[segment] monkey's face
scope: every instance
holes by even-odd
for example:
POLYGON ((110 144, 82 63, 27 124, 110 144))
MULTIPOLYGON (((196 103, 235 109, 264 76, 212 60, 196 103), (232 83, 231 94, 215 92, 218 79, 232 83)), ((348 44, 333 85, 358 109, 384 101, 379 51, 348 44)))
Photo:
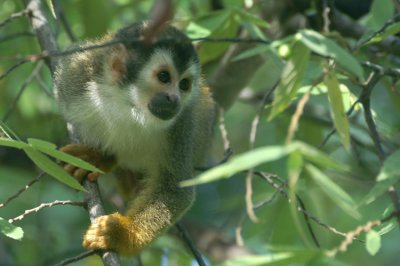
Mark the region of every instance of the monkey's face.
POLYGON ((129 41, 120 45, 115 46, 108 57, 105 70, 110 76, 113 84, 118 84, 120 90, 113 92, 124 99, 124 106, 129 105, 132 118, 141 125, 157 127, 170 124, 184 111, 185 107, 190 105, 190 100, 199 92, 200 74, 200 67, 197 55, 191 41, 180 31, 172 27, 168 27, 158 35, 157 39, 151 44, 146 44, 128 40, 138 40, 146 24, 136 24, 118 31, 116 38, 129 41))
POLYGON ((144 66, 143 70, 139 72, 135 86, 131 88, 131 95, 135 105, 142 110, 148 109, 144 112, 158 119, 166 121, 175 118, 187 103, 191 95, 198 89, 199 75, 199 67, 197 63, 193 62, 188 62, 185 67, 180 67, 176 66, 177 60, 174 60, 174 53, 165 49, 156 49, 148 61, 144 66))

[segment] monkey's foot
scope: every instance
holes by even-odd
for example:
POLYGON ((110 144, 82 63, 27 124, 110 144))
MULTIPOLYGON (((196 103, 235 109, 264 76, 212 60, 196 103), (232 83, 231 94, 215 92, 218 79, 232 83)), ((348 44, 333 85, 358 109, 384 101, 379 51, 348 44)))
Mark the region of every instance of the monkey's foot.
POLYGON ((114 213, 114 214, 98 217, 94 223, 89 228, 84 236, 83 245, 86 249, 95 250, 99 249, 104 250, 112 250, 122 255, 131 255, 137 253, 141 250, 142 246, 134 231, 134 227, 132 223, 131 217, 124 216, 118 213, 114 213))
MULTIPOLYGON (((98 151, 83 144, 70 144, 61 148, 60 150, 71 155, 79 158, 93 165, 104 172, 110 172, 115 164, 115 160, 113 158, 105 156, 104 154, 98 151)), ((75 166, 70 164, 65 164, 64 168, 68 173, 75 177, 78 181, 82 182, 85 177, 89 180, 92 181, 96 180, 101 174, 97 172, 91 172, 87 170, 79 168, 75 166)))

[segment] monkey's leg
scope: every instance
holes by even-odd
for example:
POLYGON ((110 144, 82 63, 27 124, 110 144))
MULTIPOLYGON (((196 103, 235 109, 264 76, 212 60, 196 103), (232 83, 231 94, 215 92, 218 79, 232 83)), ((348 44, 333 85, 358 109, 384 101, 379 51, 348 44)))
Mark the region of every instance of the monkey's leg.
POLYGON ((84 237, 83 246, 88 249, 98 249, 113 250, 123 255, 129 255, 139 253, 143 247, 150 243, 158 234, 171 226, 190 206, 194 198, 194 188, 179 188, 177 183, 173 184, 163 183, 160 182, 158 184, 153 184, 143 190, 133 202, 131 202, 125 215, 117 213, 97 218, 96 222, 89 227, 84 237), (156 187, 151 186, 156 185, 156 187))
MULTIPOLYGON (((107 156, 103 153, 87 146, 83 144, 70 144, 59 149, 64 152, 79 158, 93 165, 104 172, 110 172, 116 163, 114 158, 110 156, 107 156)), ((86 176, 90 181, 94 181, 101 173, 87 171, 87 170, 79 168, 70 164, 65 164, 64 168, 67 172, 77 178, 81 182, 86 176)))

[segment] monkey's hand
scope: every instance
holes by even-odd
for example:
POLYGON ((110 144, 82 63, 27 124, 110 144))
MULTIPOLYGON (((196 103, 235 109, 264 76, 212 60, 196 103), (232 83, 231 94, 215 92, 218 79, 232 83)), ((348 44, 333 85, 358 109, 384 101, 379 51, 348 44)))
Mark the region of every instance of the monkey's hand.
POLYGON ((86 249, 95 250, 99 249, 106 250, 112 250, 122 255, 130 255, 138 253, 143 247, 145 243, 140 239, 140 235, 136 233, 140 232, 134 223, 132 217, 122 215, 118 213, 98 217, 93 224, 91 224, 84 237, 83 245, 86 249))
MULTIPOLYGON (((104 172, 110 172, 115 165, 115 161, 114 158, 105 156, 102 152, 98 151, 83 144, 70 144, 61 148, 60 150, 71 155, 79 158, 93 165, 104 172)), ((91 172, 87 170, 79 168, 75 166, 70 164, 65 164, 64 168, 67 172, 73 176, 81 183, 85 177, 89 180, 92 181, 96 180, 101 174, 96 172, 91 172)))

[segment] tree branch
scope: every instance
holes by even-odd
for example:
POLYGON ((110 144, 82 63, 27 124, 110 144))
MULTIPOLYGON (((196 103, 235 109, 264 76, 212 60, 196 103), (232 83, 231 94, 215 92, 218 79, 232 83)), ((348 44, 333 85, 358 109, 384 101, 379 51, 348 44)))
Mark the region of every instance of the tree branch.
MULTIPOLYGON (((27 9, 29 12, 29 16, 34 32, 35 32, 42 50, 50 54, 57 54, 59 50, 56 43, 55 38, 49 26, 49 23, 43 12, 40 0, 30 0, 26 2, 27 9)), ((104 210, 102 206, 98 190, 97 183, 92 183, 88 181, 84 181, 84 186, 87 191, 86 197, 89 214, 92 223, 98 216, 104 215, 104 210)), ((104 264, 108 266, 116 266, 121 265, 118 255, 114 252, 104 251, 106 252, 100 252, 104 264)), ((58 61, 58 57, 47 57, 46 62, 50 69, 52 74, 53 74, 56 68, 58 61)))

